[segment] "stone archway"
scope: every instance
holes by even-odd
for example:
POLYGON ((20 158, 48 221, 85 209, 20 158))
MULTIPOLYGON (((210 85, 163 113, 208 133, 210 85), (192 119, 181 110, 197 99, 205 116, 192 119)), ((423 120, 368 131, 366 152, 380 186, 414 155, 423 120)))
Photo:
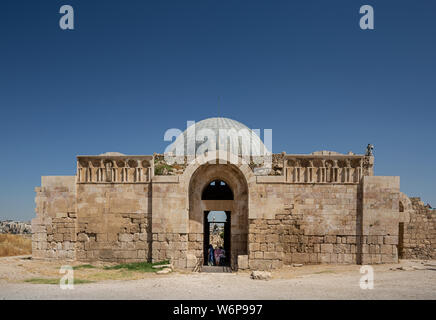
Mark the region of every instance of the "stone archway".
POLYGON ((209 211, 231 211, 230 240, 230 263, 232 268, 236 268, 238 255, 247 255, 248 251, 248 186, 245 177, 241 171, 237 166, 230 164, 210 164, 206 163, 198 167, 192 175, 189 184, 189 238, 188 251, 193 254, 199 259, 203 259, 204 249, 204 212, 209 211), (202 194, 205 189, 211 182, 216 180, 225 181, 233 192, 233 200, 202 200, 202 194))

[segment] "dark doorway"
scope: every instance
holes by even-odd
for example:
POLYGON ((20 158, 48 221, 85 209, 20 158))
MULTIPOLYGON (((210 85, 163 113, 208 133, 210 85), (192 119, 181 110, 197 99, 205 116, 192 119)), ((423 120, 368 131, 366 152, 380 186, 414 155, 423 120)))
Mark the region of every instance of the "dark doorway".
POLYGON ((204 211, 204 265, 209 265, 230 266, 230 254, 231 246, 230 248, 231 212, 229 211, 204 211), (218 250, 212 259, 210 259, 210 253, 209 248, 211 244, 215 250, 218 250))
MULTIPOLYGON (((214 211, 210 210, 204 212, 204 219, 204 265, 225 266, 230 266, 231 248, 230 240, 231 238, 231 211, 214 211), (210 247, 212 245, 215 253, 214 258, 210 259, 209 252, 210 247)), ((222 180, 217 179, 208 183, 202 191, 201 200, 234 200, 234 195, 232 190, 226 182, 222 180)))
POLYGON ((403 254, 404 244, 404 223, 400 222, 399 225, 398 242, 398 257, 399 259, 403 259, 404 253, 403 254))

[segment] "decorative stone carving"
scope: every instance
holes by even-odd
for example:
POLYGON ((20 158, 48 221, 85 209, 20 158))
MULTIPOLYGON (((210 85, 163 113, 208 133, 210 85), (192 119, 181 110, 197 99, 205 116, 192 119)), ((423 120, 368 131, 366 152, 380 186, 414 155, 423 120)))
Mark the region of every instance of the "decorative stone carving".
POLYGON ((150 167, 150 162, 146 160, 143 160, 141 163, 143 168, 146 168, 150 167))
POLYGON ((131 168, 136 168, 138 166, 138 162, 135 160, 128 160, 128 166, 131 168))
POLYGON ((351 162, 347 159, 342 159, 344 160, 339 159, 338 161, 337 159, 337 166, 340 168, 350 167, 349 163, 351 162))
POLYGON ((325 163, 325 167, 327 168, 331 168, 334 167, 334 163, 333 160, 327 160, 325 163))
POLYGON ((302 167, 308 167, 312 166, 310 164, 310 160, 308 159, 300 159, 301 168, 302 167))
POLYGON ((85 160, 83 159, 78 161, 80 167, 86 168, 90 165, 89 164, 88 160, 85 160))
POLYGON ((361 167, 361 158, 357 158, 359 159, 354 159, 350 160, 350 163, 352 168, 356 168, 361 167))
POLYGON ((365 156, 363 159, 362 170, 363 168, 363 175, 366 176, 371 176, 373 175, 373 171, 374 157, 370 156, 365 156))
POLYGON ((152 160, 152 156, 137 156, 127 157, 123 155, 116 155, 112 156, 106 154, 99 156, 83 156, 78 157, 77 176, 77 183, 149 183, 151 178, 151 170, 150 161, 152 160), (91 163, 91 167, 87 168, 89 163, 91 163))
POLYGON ((112 182, 112 172, 113 162, 110 160, 106 160, 104 161, 105 171, 105 178, 106 182, 112 182))
POLYGON ((314 159, 313 162, 313 167, 320 168, 320 167, 324 167, 324 161, 321 159, 314 159))
POLYGON ((99 168, 101 165, 101 160, 97 159, 95 159, 91 161, 93 167, 95 168, 99 168))
POLYGON ((312 156, 308 155, 285 155, 286 171, 286 181, 289 183, 359 183, 362 176, 362 169, 361 164, 364 157, 363 155, 345 155, 337 153, 330 152, 326 153, 317 153, 312 156))
POLYGON ((288 166, 290 167, 294 167, 298 166, 298 163, 296 159, 289 159, 288 162, 288 166))

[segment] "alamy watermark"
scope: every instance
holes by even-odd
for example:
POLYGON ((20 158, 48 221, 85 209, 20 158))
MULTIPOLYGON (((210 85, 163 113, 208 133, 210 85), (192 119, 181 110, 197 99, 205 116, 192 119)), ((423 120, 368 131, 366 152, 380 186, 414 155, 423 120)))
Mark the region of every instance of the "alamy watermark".
MULTIPOLYGON (((63 14, 59 21, 59 25, 62 30, 74 30, 74 8, 70 5, 62 5, 59 10, 59 14, 63 14)), ((370 5, 362 5, 359 10, 359 13, 364 15, 359 19, 359 25, 362 30, 374 30, 374 8, 370 5)))
POLYGON ((74 10, 72 6, 70 5, 64 5, 60 7, 59 12, 59 13, 64 15, 59 19, 59 25, 62 30, 74 30, 74 10))
POLYGON ((65 275, 61 277, 59 285, 62 290, 74 289, 74 271, 72 267, 68 265, 62 265, 59 271, 60 274, 65 274, 65 275))
POLYGON ((364 290, 370 289, 374 289, 374 268, 368 265, 365 265, 360 268, 360 273, 364 275, 362 276, 361 277, 359 283, 360 288, 364 290))
POLYGON ((374 10, 372 6, 368 5, 362 5, 360 8, 359 13, 364 15, 360 18, 359 23, 359 25, 362 30, 373 30, 374 28, 374 10))
POLYGON ((236 128, 217 128, 216 130, 209 128, 198 128, 195 121, 187 121, 187 128, 184 133, 180 129, 174 128, 168 129, 164 135, 164 141, 172 142, 165 150, 164 157, 166 162, 171 165, 177 163, 186 163, 190 164, 195 163, 202 164, 206 162, 212 164, 217 162, 221 164, 227 163, 234 164, 246 164, 254 166, 254 173, 260 175, 267 174, 272 167, 272 129, 264 129, 263 132, 264 141, 260 139, 260 129, 236 128))

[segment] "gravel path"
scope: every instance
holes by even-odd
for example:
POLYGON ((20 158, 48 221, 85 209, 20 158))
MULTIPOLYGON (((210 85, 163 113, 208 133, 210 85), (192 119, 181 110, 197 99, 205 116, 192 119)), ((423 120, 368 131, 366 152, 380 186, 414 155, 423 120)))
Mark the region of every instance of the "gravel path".
POLYGON ((436 299, 436 269, 431 269, 408 271, 384 271, 375 273, 374 290, 360 290, 359 281, 361 276, 360 272, 326 273, 304 275, 289 279, 276 278, 268 281, 256 280, 251 280, 248 273, 232 274, 174 274, 138 280, 120 281, 106 281, 97 283, 76 285, 73 290, 63 290, 57 285, 48 285, 21 283, 11 283, 4 280, 0 280, 0 299, 436 299))

